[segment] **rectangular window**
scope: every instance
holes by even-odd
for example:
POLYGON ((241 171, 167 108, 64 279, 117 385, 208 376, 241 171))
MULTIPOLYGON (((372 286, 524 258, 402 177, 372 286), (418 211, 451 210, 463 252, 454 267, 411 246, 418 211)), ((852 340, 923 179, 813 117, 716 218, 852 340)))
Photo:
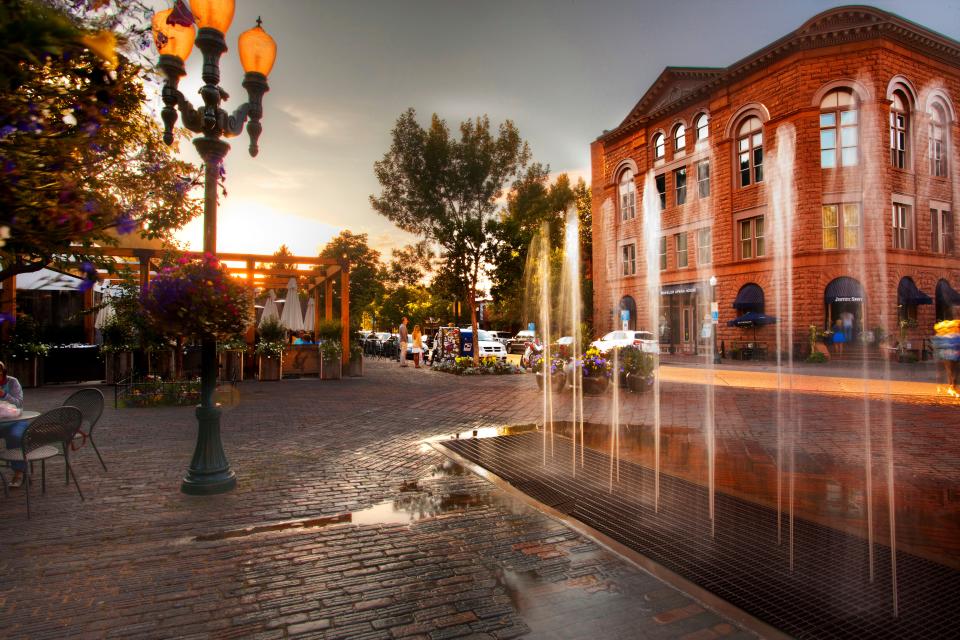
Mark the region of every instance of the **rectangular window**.
POLYGON ((621 259, 622 261, 622 267, 621 271, 623 276, 631 276, 636 274, 636 248, 635 244, 630 244, 622 247, 621 259))
POLYGON ((676 246, 677 268, 684 268, 688 267, 688 250, 687 233, 681 233, 675 235, 676 241, 676 246))
POLYGON ((860 205, 856 203, 822 205, 822 222, 823 248, 827 250, 836 249, 853 249, 861 247, 861 234, 860 205))
POLYGON ((659 196, 660 206, 661 210, 666 209, 666 189, 665 174, 661 174, 656 176, 656 186, 659 196))
POLYGON ((935 209, 931 209, 931 248, 932 252, 950 255, 954 254, 954 233, 952 213, 948 211, 939 211, 935 209))
POLYGON ((860 248, 861 244, 861 226, 860 205, 856 203, 850 203, 842 205, 842 222, 843 234, 842 247, 846 249, 860 248))
POLYGON ((710 196, 710 166, 709 161, 702 161, 697 164, 697 177, 699 197, 704 198, 710 196))
POLYGON ((840 247, 839 240, 839 207, 836 205, 823 205, 822 210, 823 240, 823 249, 837 249, 840 247))
POLYGON ((836 112, 820 113, 820 132, 821 168, 834 168, 836 165, 836 112))
POLYGON ((712 228, 698 229, 697 236, 697 265, 703 265, 712 263, 712 228))
POLYGON ((686 184, 686 168, 685 167, 674 170, 674 178, 676 194, 676 204, 679 205, 685 204, 687 187, 686 184))
POLYGON ((665 235, 660 238, 660 247, 659 252, 660 270, 664 272, 667 268, 667 240, 665 235))
POLYGON ((931 235, 931 252, 936 253, 940 253, 940 232, 939 228, 940 212, 935 209, 930 209, 931 235))
POLYGON ((895 110, 891 110, 890 117, 890 139, 891 161, 893 167, 900 169, 905 169, 906 147, 906 114, 895 110))
POLYGON ((756 257, 763 257, 765 254, 764 219, 763 215, 757 217, 739 221, 740 254, 740 259, 750 259, 756 257))
POLYGON ((905 204, 895 203, 893 206, 893 248, 913 250, 913 224, 912 220, 911 207, 905 204))

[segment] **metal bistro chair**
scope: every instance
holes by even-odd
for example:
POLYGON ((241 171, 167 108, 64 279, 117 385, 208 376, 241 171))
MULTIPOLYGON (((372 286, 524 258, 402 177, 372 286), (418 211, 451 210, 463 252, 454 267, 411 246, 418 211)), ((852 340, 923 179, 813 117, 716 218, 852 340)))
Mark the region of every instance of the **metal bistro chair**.
POLYGON ((102 392, 95 388, 84 388, 72 394, 63 402, 62 406, 69 406, 78 408, 82 415, 82 424, 71 445, 75 452, 89 440, 104 470, 108 471, 106 466, 93 437, 93 430, 103 413, 105 401, 102 392))
POLYGON ((0 450, 0 460, 11 462, 24 460, 27 464, 24 473, 28 520, 30 516, 30 486, 32 482, 32 463, 39 460, 41 464, 41 472, 42 492, 45 493, 45 460, 59 455, 64 457, 68 478, 72 475, 79 497, 84 500, 83 495, 69 461, 69 445, 81 427, 82 417, 81 410, 71 405, 56 408, 37 417, 27 428, 22 437, 22 445, 20 450, 0 450))

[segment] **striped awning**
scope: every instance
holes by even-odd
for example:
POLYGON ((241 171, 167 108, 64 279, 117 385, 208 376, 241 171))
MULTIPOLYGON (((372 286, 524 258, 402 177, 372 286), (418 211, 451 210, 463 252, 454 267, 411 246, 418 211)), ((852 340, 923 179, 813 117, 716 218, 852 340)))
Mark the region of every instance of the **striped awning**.
POLYGON ((733 308, 746 311, 763 311, 765 302, 763 289, 758 285, 750 283, 741 287, 733 304, 733 308))
POLYGON ((839 302, 864 302, 864 295, 862 285, 856 280, 850 277, 842 276, 831 281, 826 288, 824 298, 826 304, 831 304, 839 302))

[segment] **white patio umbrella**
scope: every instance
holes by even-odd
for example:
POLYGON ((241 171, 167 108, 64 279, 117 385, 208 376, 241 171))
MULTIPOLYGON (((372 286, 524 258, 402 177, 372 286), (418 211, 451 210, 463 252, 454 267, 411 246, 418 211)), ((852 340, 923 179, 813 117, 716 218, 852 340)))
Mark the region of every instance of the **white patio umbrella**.
POLYGON ((104 305, 98 310, 94 324, 96 329, 102 330, 110 321, 115 315, 115 310, 111 300, 112 296, 110 292, 109 281, 105 281, 102 290, 102 294, 101 303, 104 305))
POLYGON ((304 331, 302 311, 297 290, 296 278, 291 277, 288 282, 285 304, 280 319, 280 323, 288 330, 294 332, 304 331))
POLYGON ((308 301, 306 308, 305 316, 303 322, 303 330, 307 332, 313 332, 315 327, 315 300, 311 297, 308 301))
POLYGON ((275 300, 275 294, 272 289, 268 295, 261 316, 259 326, 263 326, 267 322, 271 320, 279 321, 279 314, 275 300))

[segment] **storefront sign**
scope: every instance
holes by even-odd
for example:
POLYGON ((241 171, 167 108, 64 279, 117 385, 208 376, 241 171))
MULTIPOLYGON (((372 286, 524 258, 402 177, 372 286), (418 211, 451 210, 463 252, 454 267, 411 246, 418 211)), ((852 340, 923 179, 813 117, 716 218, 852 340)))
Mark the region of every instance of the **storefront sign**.
POLYGON ((835 297, 833 301, 836 302, 863 302, 863 297, 835 297))
POLYGON ((689 284, 680 284, 662 288, 660 292, 661 296, 691 294, 695 294, 699 292, 696 284, 691 283, 689 284))
POLYGON ((620 317, 622 326, 622 330, 629 330, 630 312, 628 309, 622 309, 620 312, 620 317))

